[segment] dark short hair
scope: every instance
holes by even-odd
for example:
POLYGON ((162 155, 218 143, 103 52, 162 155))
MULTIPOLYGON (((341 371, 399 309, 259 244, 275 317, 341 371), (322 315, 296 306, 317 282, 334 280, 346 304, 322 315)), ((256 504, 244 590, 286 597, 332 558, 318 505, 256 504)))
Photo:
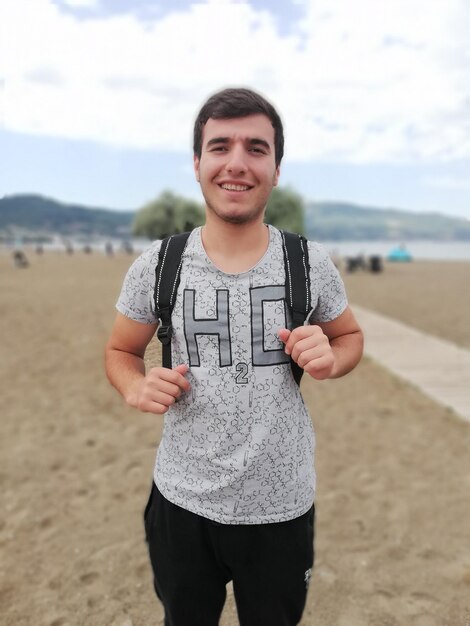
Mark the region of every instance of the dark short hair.
POLYGON ((254 114, 265 114, 270 120, 274 129, 275 158, 276 166, 280 164, 284 151, 284 139, 282 122, 279 115, 273 106, 261 95, 247 88, 227 88, 212 95, 201 108, 195 122, 194 128, 193 149, 195 156, 201 158, 203 128, 209 119, 228 119, 248 116, 254 114))

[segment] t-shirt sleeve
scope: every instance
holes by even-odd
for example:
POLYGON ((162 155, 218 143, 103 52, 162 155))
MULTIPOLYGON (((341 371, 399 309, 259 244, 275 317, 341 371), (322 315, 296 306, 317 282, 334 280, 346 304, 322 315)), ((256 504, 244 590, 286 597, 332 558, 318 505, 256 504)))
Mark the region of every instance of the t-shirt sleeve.
POLYGON ((348 305, 346 292, 343 281, 338 271, 325 248, 320 244, 308 241, 312 305, 313 312, 310 319, 310 323, 326 322, 334 320, 342 314, 348 305))
POLYGON ((116 304, 116 309, 122 314, 135 321, 147 324, 153 324, 158 322, 155 314, 154 299, 155 271, 158 260, 158 255, 162 241, 156 241, 133 262, 126 274, 118 300, 116 304))

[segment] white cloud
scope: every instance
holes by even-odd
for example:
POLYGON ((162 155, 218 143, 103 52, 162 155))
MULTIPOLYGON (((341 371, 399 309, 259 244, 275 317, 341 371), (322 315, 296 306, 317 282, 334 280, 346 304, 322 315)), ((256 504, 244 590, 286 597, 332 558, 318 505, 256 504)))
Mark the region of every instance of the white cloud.
MULTIPOLYGON (((349 0, 311 0, 296 34, 279 36, 273 16, 250 5, 217 0, 190 5, 186 12, 171 13, 158 21, 144 23, 129 15, 81 20, 61 12, 50 0, 6 0, 3 5, 5 32, 5 88, 4 95, 5 127, 15 131, 94 140, 117 146, 187 151, 190 146, 192 123, 198 108, 209 93, 226 85, 249 85, 267 95, 278 106, 286 126, 287 154, 291 159, 331 158, 362 162, 470 158, 470 10, 467 0, 395 0, 386 4, 370 0, 354 3, 349 0)), ((68 0, 68 5, 88 6, 92 0, 68 0)))
POLYGON ((62 3, 72 8, 94 8, 98 6, 98 0, 62 0, 62 3))

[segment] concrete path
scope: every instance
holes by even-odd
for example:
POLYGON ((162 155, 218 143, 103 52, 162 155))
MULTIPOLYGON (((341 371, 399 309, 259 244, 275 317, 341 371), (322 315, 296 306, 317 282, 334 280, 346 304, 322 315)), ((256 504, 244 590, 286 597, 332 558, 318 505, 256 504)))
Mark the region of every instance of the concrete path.
POLYGON ((470 350, 461 348, 450 342, 435 337, 414 329, 400 322, 355 305, 350 304, 365 334, 365 353, 378 363, 384 366, 400 377, 413 384, 434 400, 452 409, 463 418, 470 421, 470 350))

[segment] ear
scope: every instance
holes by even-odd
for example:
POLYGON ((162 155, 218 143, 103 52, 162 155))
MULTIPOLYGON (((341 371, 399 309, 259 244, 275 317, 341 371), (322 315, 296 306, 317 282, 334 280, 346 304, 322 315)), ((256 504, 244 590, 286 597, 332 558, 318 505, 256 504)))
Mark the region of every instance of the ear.
POLYGON ((278 165, 275 170, 275 172, 273 178, 273 186, 277 186, 278 184, 279 179, 280 175, 280 165, 278 165))
POLYGON ((193 162, 196 180, 198 182, 200 182, 200 176, 199 172, 200 164, 200 160, 195 153, 193 157, 193 162))

